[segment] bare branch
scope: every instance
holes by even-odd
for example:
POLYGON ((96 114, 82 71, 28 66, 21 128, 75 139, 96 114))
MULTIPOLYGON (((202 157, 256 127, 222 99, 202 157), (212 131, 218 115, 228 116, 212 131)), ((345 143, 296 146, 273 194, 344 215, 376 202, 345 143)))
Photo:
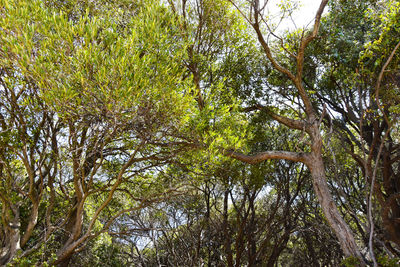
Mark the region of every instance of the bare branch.
POLYGON ((247 22, 251 25, 252 23, 250 20, 243 12, 235 2, 231 0, 229 0, 229 1, 237 10, 247 22))
POLYGON ((390 127, 389 125, 389 129, 386 132, 384 137, 380 145, 378 154, 376 158, 376 163, 372 174, 371 181, 370 190, 368 200, 368 218, 370 230, 369 237, 369 244, 368 242, 370 256, 373 260, 374 266, 378 266, 377 263, 374 253, 373 248, 374 225, 372 214, 372 202, 373 190, 375 186, 375 183, 378 166, 379 160, 381 154, 386 140, 389 134, 390 127))

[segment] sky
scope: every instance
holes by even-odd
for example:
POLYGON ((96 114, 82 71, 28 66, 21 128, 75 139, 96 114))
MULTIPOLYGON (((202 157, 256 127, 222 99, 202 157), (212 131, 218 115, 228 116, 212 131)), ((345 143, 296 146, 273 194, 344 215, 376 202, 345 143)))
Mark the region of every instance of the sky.
MULTIPOLYGON (((293 30, 297 28, 302 28, 307 26, 312 27, 315 16, 320 4, 320 0, 268 0, 268 4, 267 6, 268 10, 272 17, 278 19, 280 13, 280 9, 278 6, 278 4, 290 2, 298 5, 298 9, 293 12, 292 16, 293 22, 290 18, 285 20, 279 25, 278 32, 286 30, 293 30)), ((324 11, 326 12, 327 7, 324 11)))

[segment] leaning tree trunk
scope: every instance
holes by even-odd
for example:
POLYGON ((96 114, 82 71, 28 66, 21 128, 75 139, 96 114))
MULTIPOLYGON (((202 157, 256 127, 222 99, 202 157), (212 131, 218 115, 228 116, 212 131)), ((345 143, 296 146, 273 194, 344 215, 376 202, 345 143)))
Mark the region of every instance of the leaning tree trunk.
POLYGON ((312 147, 312 151, 308 156, 308 160, 305 162, 310 170, 313 182, 314 190, 317 196, 323 212, 330 226, 334 232, 340 244, 344 254, 347 257, 354 256, 358 258, 363 265, 363 258, 354 239, 354 234, 339 212, 328 187, 325 170, 324 162, 322 156, 322 138, 318 128, 318 124, 316 123, 311 127, 312 147))

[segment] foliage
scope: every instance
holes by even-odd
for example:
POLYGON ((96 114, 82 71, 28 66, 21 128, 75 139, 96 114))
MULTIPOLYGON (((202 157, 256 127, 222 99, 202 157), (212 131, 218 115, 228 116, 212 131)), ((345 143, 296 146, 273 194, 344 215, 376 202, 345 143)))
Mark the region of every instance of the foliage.
MULTIPOLYGON (((396 266, 400 255, 399 156, 399 46, 399 1, 385 0, 329 1, 329 11, 322 18, 318 34, 313 37, 311 28, 277 33, 259 1, 190 0, 186 1, 94 1, 0 0, 0 265, 121 266, 223 266, 339 266, 356 266, 363 260, 370 265, 374 259, 382 266, 396 266), (352 252, 345 250, 337 228, 351 234, 356 246, 352 252)), ((280 6, 284 15, 290 16, 296 3, 284 0, 280 6)))

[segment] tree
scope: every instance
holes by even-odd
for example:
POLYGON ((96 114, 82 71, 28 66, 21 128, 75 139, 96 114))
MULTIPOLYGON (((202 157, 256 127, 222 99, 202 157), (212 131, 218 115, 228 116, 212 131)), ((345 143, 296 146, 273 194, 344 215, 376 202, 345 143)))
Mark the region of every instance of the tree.
MULTIPOLYGON (((182 1, 48 1, 0 0, 0 251, 0 264, 30 265, 34 264, 79 265, 229 265, 315 265, 338 266, 343 256, 349 257, 344 264, 368 264, 389 266, 399 253, 398 202, 399 137, 398 126, 398 49, 399 3, 395 1, 329 1, 330 12, 322 17, 328 0, 322 0, 311 28, 277 33, 266 15, 267 1, 186 0, 182 1)), ((285 12, 290 9, 290 2, 281 5, 285 12)))
POLYGON ((1 155, 0 171, 3 179, 0 190, 2 214, 1 231, 1 265, 19 258, 24 259, 49 248, 40 261, 48 261, 53 264, 68 265, 73 254, 82 250, 89 241, 112 230, 110 226, 124 213, 145 207, 151 204, 180 193, 179 185, 170 184, 164 188, 161 181, 153 180, 152 172, 156 166, 164 165, 176 155, 187 149, 189 143, 182 135, 191 118, 180 114, 190 114, 192 96, 186 93, 187 86, 181 79, 182 73, 177 63, 181 61, 182 42, 171 42, 177 28, 172 19, 172 14, 158 3, 141 3, 136 6, 101 5, 87 6, 83 4, 65 8, 60 1, 47 4, 42 1, 2 1, 0 5, 1 14, 0 51, 1 83, 0 87, 1 155), (56 260, 52 260, 52 253, 56 253, 56 260))
POLYGON ((292 151, 266 151, 258 153, 254 155, 245 155, 233 150, 226 150, 225 154, 229 156, 248 163, 255 164, 270 159, 281 159, 304 163, 310 170, 313 180, 314 189, 323 210, 325 216, 329 224, 335 233, 341 245, 344 254, 348 257, 352 256, 357 258, 362 262, 364 261, 358 248, 351 230, 340 214, 334 202, 327 183, 324 163, 322 155, 323 153, 323 144, 322 135, 320 129, 321 121, 325 115, 326 109, 320 115, 317 110, 313 105, 310 94, 304 86, 303 80, 305 63, 305 54, 307 46, 317 37, 318 31, 320 26, 322 13, 328 1, 322 1, 316 15, 313 28, 309 31, 305 30, 298 34, 298 39, 292 44, 286 46, 282 43, 281 47, 286 53, 287 58, 284 62, 279 62, 274 54, 273 49, 263 33, 263 26, 268 26, 264 19, 263 11, 265 10, 265 4, 261 5, 259 1, 250 1, 248 6, 249 10, 248 14, 238 7, 238 3, 231 1, 238 9, 255 31, 259 42, 266 56, 269 60, 273 68, 280 73, 291 82, 294 93, 299 99, 298 105, 300 110, 295 119, 290 118, 280 114, 270 107, 260 104, 251 107, 247 107, 246 111, 258 110, 262 112, 266 112, 277 122, 295 130, 303 131, 308 134, 310 143, 307 151, 294 152, 292 151))
POLYGON ((319 63, 325 67, 320 73, 320 79, 313 85, 304 80, 308 88, 315 91, 318 99, 326 103, 337 115, 331 117, 334 129, 346 148, 347 152, 361 169, 366 182, 365 186, 367 206, 365 210, 368 215, 369 225, 364 231, 368 234, 368 246, 372 253, 374 245, 389 250, 395 255, 399 255, 397 226, 394 218, 398 215, 398 208, 395 201, 397 190, 396 166, 398 165, 396 137, 398 135, 396 127, 398 118, 397 108, 398 104, 395 95, 398 90, 398 85, 395 78, 398 74, 397 62, 398 58, 398 45, 396 25, 398 25, 398 2, 392 1, 381 3, 374 1, 361 1, 347 2, 340 1, 332 3, 331 10, 337 10, 336 15, 327 16, 321 33, 321 37, 312 47, 314 56, 319 58, 319 63), (381 212, 381 216, 373 218, 373 208, 381 212), (339 53, 343 50, 348 53, 339 53))

